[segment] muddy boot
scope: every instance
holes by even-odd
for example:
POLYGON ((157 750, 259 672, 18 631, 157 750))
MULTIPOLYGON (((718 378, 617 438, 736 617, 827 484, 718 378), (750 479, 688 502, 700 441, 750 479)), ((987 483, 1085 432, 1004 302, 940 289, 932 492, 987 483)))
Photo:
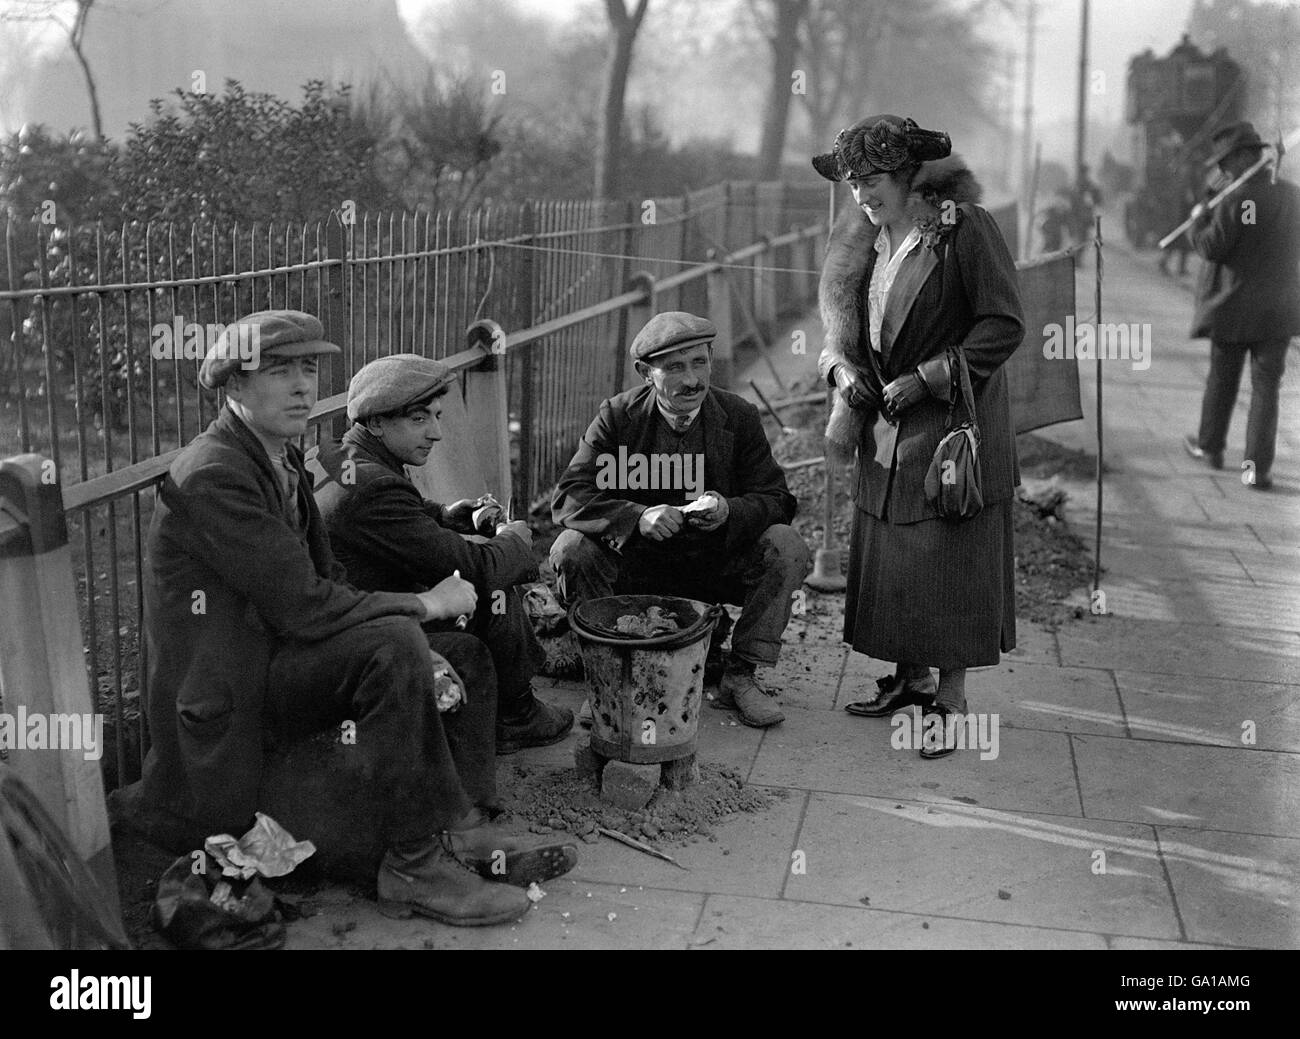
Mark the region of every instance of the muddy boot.
POLYGON ((489 824, 481 811, 476 809, 452 826, 444 836, 444 847, 461 862, 486 879, 526 887, 535 882, 541 883, 569 872, 577 863, 577 849, 575 843, 558 841, 544 842, 539 839, 509 834, 502 826, 489 824))
POLYGON ((389 849, 380 866, 377 882, 379 909, 385 916, 402 919, 418 914, 452 926, 484 926, 511 922, 524 916, 531 904, 525 893, 517 887, 490 883, 452 855, 438 838, 431 838, 413 850, 389 849))
POLYGON ((769 692, 759 683, 752 665, 733 660, 724 674, 717 698, 712 702, 712 706, 724 709, 737 709, 743 724, 753 727, 768 727, 782 722, 784 717, 775 700, 775 694, 769 692))
POLYGON ((522 712, 513 718, 499 718, 496 727, 496 755, 508 755, 527 748, 549 746, 565 738, 574 726, 574 715, 570 709, 545 703, 530 692, 522 712))

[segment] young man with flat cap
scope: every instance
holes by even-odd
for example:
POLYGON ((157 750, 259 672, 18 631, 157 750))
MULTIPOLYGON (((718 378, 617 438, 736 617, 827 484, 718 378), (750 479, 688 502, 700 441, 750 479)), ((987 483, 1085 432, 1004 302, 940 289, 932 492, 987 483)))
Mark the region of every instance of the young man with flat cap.
POLYGON ((722 682, 714 706, 737 709, 744 724, 763 728, 784 720, 773 695, 758 682, 755 668, 775 664, 796 592, 809 569, 809 549, 790 524, 797 507, 771 451, 756 408, 739 396, 710 385, 714 324, 686 312, 667 312, 653 316, 631 343, 630 354, 645 384, 604 401, 555 491, 552 516, 564 529, 550 551, 564 603, 624 593, 661 594, 742 605, 726 663, 719 649, 727 631, 716 629, 705 680, 722 682))
MULTIPOLYGON (((1291 336, 1300 335, 1300 187, 1278 178, 1266 164, 1211 211, 1200 204, 1192 211, 1197 220, 1188 234, 1195 251, 1206 261, 1199 275, 1191 337, 1211 339, 1210 364, 1198 432, 1183 439, 1187 453, 1217 469, 1223 468, 1227 435, 1243 369, 1249 356, 1252 386, 1242 466, 1244 484, 1254 490, 1272 488, 1280 386, 1291 336)), ((1214 149, 1206 165, 1217 165, 1225 176, 1235 180, 1255 163, 1266 146, 1249 121, 1227 126, 1213 135, 1214 149)))
MULTIPOLYGON (((267 804, 268 750, 353 721, 359 795, 374 810, 385 849, 377 870, 381 910, 401 917, 416 912, 456 926, 506 922, 522 916, 530 903, 518 885, 566 871, 577 861, 572 845, 531 848, 492 831, 482 811, 495 801, 490 708, 476 702, 486 695, 471 682, 459 713, 440 714, 435 659, 419 623, 475 612, 476 594, 471 583, 453 577, 422 593, 364 593, 347 584, 330 550, 296 440, 304 434, 317 396, 317 357, 337 353, 315 316, 287 309, 250 314, 226 329, 204 359, 199 380, 208 389, 225 388, 226 402, 216 420, 178 455, 160 489, 151 525, 145 583, 149 729, 152 741, 142 785, 142 826, 166 827, 178 842, 221 832, 243 833, 267 804), (493 853, 505 851, 507 884, 491 883, 493 853), (252 357, 237 348, 252 339, 252 357)), ((491 660, 482 644, 468 635, 448 635, 438 650, 461 676, 492 676, 491 660)))
MULTIPOLYGON (((335 552, 353 584, 369 591, 420 592, 457 573, 473 585, 483 606, 474 613, 466 630, 488 644, 497 674, 496 754, 553 744, 564 738, 573 726, 572 711, 538 700, 530 683, 545 657, 514 586, 537 576, 529 528, 524 521, 496 523, 495 538, 480 544, 461 536, 476 533, 472 517, 478 503, 467 499, 444 506, 425 500, 407 474, 406 466, 424 466, 435 443, 442 439, 442 400, 456 379, 445 363, 413 354, 398 354, 374 360, 358 371, 349 384, 347 415, 352 424, 338 445, 323 445, 318 459, 327 476, 314 492, 335 552)), ((425 627, 446 631, 452 622, 443 619, 425 627)))

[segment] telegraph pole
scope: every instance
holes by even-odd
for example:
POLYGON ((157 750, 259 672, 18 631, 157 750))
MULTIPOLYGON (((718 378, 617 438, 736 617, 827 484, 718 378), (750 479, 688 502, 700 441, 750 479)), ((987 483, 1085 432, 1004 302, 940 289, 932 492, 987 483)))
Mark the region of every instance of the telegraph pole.
POLYGON ((1021 193, 1027 190, 1032 180, 1033 130, 1033 93, 1036 26, 1036 0, 1027 0, 1026 44, 1022 144, 1021 181, 1021 193))
POLYGON ((1082 169, 1085 159, 1087 104, 1087 84, 1088 68, 1090 0, 1082 0, 1082 15, 1078 85, 1078 105, 1076 135, 1076 185, 1082 190, 1082 169))

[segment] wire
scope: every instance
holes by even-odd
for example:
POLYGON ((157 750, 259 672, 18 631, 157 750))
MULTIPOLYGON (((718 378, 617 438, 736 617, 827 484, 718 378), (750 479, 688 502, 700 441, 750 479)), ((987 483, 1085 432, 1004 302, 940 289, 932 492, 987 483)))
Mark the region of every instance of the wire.
POLYGON ((819 269, 765 266, 744 264, 730 264, 707 260, 684 260, 672 258, 572 249, 556 249, 551 247, 518 243, 497 243, 500 248, 529 249, 556 255, 569 255, 595 257, 611 259, 639 261, 643 263, 655 263, 674 264, 685 267, 699 266, 705 264, 716 264, 720 267, 742 270, 797 274, 821 274, 819 269))

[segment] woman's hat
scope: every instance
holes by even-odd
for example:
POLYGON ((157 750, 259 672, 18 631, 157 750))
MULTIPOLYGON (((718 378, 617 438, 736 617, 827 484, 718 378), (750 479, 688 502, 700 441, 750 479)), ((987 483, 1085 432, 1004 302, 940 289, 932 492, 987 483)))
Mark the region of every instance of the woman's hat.
POLYGON ((946 133, 921 129, 913 119, 886 114, 867 117, 840 131, 830 152, 815 156, 812 163, 817 172, 826 179, 837 182, 896 170, 910 163, 917 163, 944 158, 951 154, 951 139, 946 133))

